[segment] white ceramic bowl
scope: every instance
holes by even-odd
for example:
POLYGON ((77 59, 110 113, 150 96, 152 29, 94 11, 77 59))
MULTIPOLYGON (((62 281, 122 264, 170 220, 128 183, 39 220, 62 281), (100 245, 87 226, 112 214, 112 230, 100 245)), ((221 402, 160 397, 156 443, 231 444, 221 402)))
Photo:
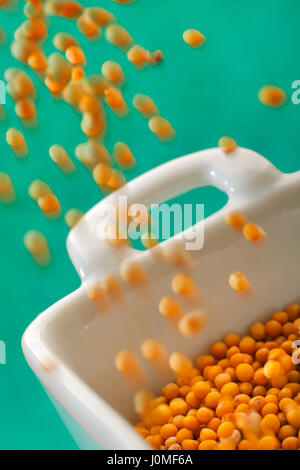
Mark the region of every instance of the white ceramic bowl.
MULTIPOLYGON (((263 320, 288 303, 300 300, 300 173, 282 174, 264 158, 249 150, 239 148, 230 154, 225 154, 219 149, 206 150, 171 161, 137 178, 92 208, 70 232, 67 242, 69 254, 83 282, 80 288, 39 315, 26 331, 22 342, 24 353, 30 366, 39 378, 81 448, 134 449, 148 449, 147 445, 136 433, 131 424, 137 419, 133 410, 132 391, 114 366, 115 355, 122 349, 130 349, 138 354, 153 390, 157 391, 172 375, 157 376, 140 355, 140 343, 148 337, 155 337, 161 340, 170 352, 179 350, 194 358, 208 349, 211 343, 232 331, 243 333, 255 320, 263 320), (99 220, 99 209, 109 201, 115 202, 119 195, 128 195, 129 202, 158 203, 202 185, 213 185, 228 193, 229 201, 223 209, 205 220, 205 239, 203 250, 191 252, 196 264, 190 272, 202 295, 202 303, 209 313, 208 323, 199 335, 190 339, 182 337, 159 312, 157 306, 161 297, 171 293, 170 281, 179 268, 168 262, 158 261, 151 250, 141 252, 128 247, 117 251, 104 241, 100 241, 96 235, 96 227, 99 220), (138 260, 150 276, 151 282, 146 286, 135 290, 124 285, 125 298, 110 305, 102 315, 86 295, 87 282, 109 272, 118 273, 120 260, 129 257, 138 260), (267 241, 260 246, 254 246, 224 222, 224 215, 228 210, 238 208, 248 219, 259 224, 267 234, 267 241), (253 288, 253 295, 247 299, 241 297, 228 286, 228 275, 235 270, 242 270, 247 276, 253 288), (47 354, 55 358, 58 366, 47 373, 40 364, 47 354)), ((172 238, 160 245, 166 247, 173 242, 172 238)), ((196 228, 201 231, 201 221, 196 228)))

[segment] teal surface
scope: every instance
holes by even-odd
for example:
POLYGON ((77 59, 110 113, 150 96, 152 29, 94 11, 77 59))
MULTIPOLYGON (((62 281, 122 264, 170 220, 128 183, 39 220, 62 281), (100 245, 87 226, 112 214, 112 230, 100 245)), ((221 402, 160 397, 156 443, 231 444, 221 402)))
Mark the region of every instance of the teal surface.
MULTIPOLYGON (((134 37, 136 42, 151 50, 162 49, 165 60, 159 65, 138 72, 121 52, 103 39, 96 43, 90 43, 81 36, 81 41, 87 56, 87 73, 99 72, 102 63, 110 58, 120 63, 126 75, 125 98, 130 105, 134 93, 148 93, 156 102, 163 116, 169 119, 177 133, 176 140, 163 145, 148 130, 146 121, 132 108, 129 116, 121 120, 107 111, 108 131, 105 141, 109 152, 117 140, 123 140, 130 146, 138 162, 137 168, 127 173, 128 180, 176 156, 215 146, 221 135, 232 135, 240 145, 260 152, 284 172, 300 170, 300 107, 291 103, 291 83, 300 77, 300 33, 299 22, 300 6, 297 0, 208 1, 190 0, 137 0, 133 5, 123 6, 109 0, 103 0, 100 5, 111 10, 134 37), (258 88, 269 83, 280 86, 287 92, 288 101, 281 109, 271 109, 262 105, 257 98, 258 88), (182 34, 186 28, 198 28, 208 39, 203 49, 195 50, 183 43, 182 34)), ((35 178, 45 179, 61 202, 63 212, 73 207, 86 211, 100 199, 101 195, 89 172, 76 160, 77 171, 68 177, 60 173, 48 156, 48 147, 54 143, 63 144, 73 158, 75 145, 86 140, 80 129, 80 118, 67 104, 51 98, 42 83, 29 71, 35 82, 38 94, 37 107, 39 125, 37 129, 24 130, 30 153, 27 158, 17 160, 5 142, 5 131, 11 126, 23 128, 14 114, 12 100, 8 97, 5 109, 8 119, 0 124, 0 170, 10 174, 17 192, 17 202, 9 206, 0 205, 0 339, 6 343, 7 365, 0 365, 0 449, 74 449, 76 446, 38 382, 24 360, 20 344, 24 330, 37 314, 79 286, 79 279, 68 258, 65 245, 68 229, 62 217, 57 220, 46 220, 26 192, 30 183, 35 178), (49 240, 53 261, 48 268, 38 268, 22 245, 24 232, 32 228, 41 230, 49 240)), ((17 11, 0 12, 0 24, 11 41, 14 31, 24 19, 22 10, 24 2, 20 1, 17 11)), ((56 31, 69 31, 79 37, 74 22, 59 18, 51 18, 45 50, 47 54, 54 51, 51 40, 56 31)), ((206 213, 210 213, 222 204, 222 196, 209 191, 198 196, 206 205, 206 213)), ((20 65, 9 53, 9 46, 0 47, 0 80, 7 67, 20 65)), ((99 5, 96 0, 81 2, 86 5, 99 5)))

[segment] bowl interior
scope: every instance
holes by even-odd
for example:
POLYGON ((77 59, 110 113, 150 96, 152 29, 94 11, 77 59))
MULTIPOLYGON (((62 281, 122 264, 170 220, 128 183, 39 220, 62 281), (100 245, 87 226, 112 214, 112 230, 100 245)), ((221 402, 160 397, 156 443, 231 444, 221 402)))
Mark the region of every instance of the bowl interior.
POLYGON ((64 301, 55 305, 56 315, 42 333, 42 339, 57 358, 65 363, 100 396, 130 422, 138 420, 133 409, 133 391, 114 366, 115 357, 122 349, 130 349, 137 354, 147 378, 146 387, 155 392, 174 376, 167 367, 162 373, 156 372, 140 353, 140 345, 146 338, 153 337, 161 340, 169 352, 181 351, 194 358, 208 350, 213 341, 221 339, 229 332, 245 333, 254 321, 267 319, 274 311, 282 309, 286 304, 300 300, 299 278, 300 272, 300 187, 299 176, 284 179, 263 199, 254 195, 251 201, 245 200, 238 206, 248 220, 259 224, 267 234, 266 241, 258 246, 254 246, 224 222, 224 216, 230 205, 206 220, 204 248, 192 254, 195 266, 187 269, 201 294, 198 298, 187 301, 179 299, 184 311, 188 312, 196 307, 202 307, 208 312, 206 325, 201 333, 192 338, 184 338, 170 322, 158 312, 158 303, 162 296, 172 295, 171 280, 176 273, 186 269, 156 259, 149 251, 134 254, 145 266, 150 278, 148 285, 134 289, 124 286, 125 295, 117 301, 110 303, 102 313, 87 296, 85 283, 64 301), (252 294, 246 298, 239 295, 228 286, 228 276, 235 270, 244 271, 252 286, 252 294))

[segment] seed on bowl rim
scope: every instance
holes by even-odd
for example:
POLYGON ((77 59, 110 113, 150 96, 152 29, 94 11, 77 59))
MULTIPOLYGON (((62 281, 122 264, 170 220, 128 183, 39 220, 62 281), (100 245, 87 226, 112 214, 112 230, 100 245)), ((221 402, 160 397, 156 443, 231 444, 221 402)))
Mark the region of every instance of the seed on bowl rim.
POLYGON ((221 148, 224 153, 230 153, 235 150, 238 146, 236 142, 232 137, 224 136, 220 138, 218 142, 219 147, 221 148))
POLYGON ((119 297, 122 293, 123 291, 120 282, 118 278, 115 274, 111 273, 106 273, 108 274, 103 275, 100 282, 102 287, 108 294, 114 298, 119 297))
POLYGON ((104 296, 104 291, 102 287, 101 286, 100 282, 96 281, 94 281, 89 284, 86 289, 86 293, 88 298, 95 301, 95 300, 99 299, 104 296))
POLYGON ((58 367, 58 363, 56 359, 51 355, 47 353, 47 354, 40 358, 40 364, 42 368, 44 371, 49 373, 56 369, 58 367))
POLYGON ((133 284, 143 282, 147 279, 146 273, 145 272, 143 268, 137 261, 131 260, 125 260, 121 263, 120 268, 120 275, 123 281, 128 282, 126 283, 133 284))
POLYGON ((141 242, 144 247, 148 250, 158 245, 158 241, 157 240, 152 232, 144 232, 141 236, 141 242))

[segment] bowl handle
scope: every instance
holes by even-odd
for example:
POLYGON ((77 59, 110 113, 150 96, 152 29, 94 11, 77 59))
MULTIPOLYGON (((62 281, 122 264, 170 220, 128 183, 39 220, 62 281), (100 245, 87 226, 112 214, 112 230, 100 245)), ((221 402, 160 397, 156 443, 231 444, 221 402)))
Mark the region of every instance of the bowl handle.
POLYGON ((98 224, 106 220, 104 208, 110 205, 117 206, 120 196, 126 196, 128 205, 135 203, 141 203, 147 206, 161 203, 200 186, 213 185, 227 193, 233 205, 245 199, 257 197, 270 191, 282 173, 263 157, 252 151, 240 147, 227 155, 219 147, 194 153, 168 162, 136 178, 104 199, 92 208, 70 232, 67 242, 68 252, 81 278, 85 278, 93 272, 112 270, 117 266, 123 257, 127 257, 132 249, 127 247, 120 253, 116 253, 105 240, 100 240, 97 234, 98 224))

